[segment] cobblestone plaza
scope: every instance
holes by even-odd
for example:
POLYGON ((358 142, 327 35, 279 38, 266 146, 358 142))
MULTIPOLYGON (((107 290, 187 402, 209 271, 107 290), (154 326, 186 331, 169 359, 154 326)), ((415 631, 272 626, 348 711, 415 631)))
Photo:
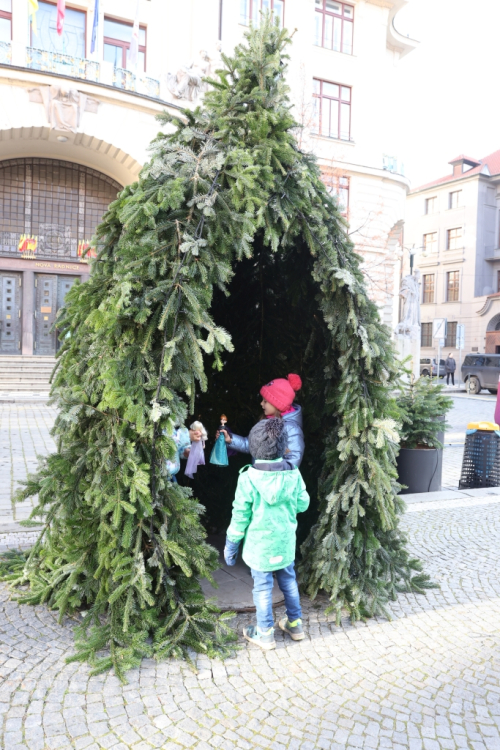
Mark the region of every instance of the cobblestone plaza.
MULTIPOLYGON (((393 620, 377 619, 351 626, 347 620, 338 627, 324 614, 325 600, 305 601, 306 640, 296 643, 277 635, 277 650, 265 653, 241 642, 235 657, 224 662, 198 658, 196 675, 185 663, 144 661, 123 687, 111 674, 89 677, 89 666, 64 661, 73 653, 73 619, 58 625, 56 614, 45 607, 21 606, 10 600, 5 586, 0 591, 0 746, 9 750, 50 750, 58 748, 105 748, 143 750, 150 748, 243 748, 298 749, 385 748, 435 750, 442 748, 500 749, 500 643, 499 618, 500 496, 484 492, 484 496, 410 504, 403 521, 413 549, 440 588, 421 596, 403 594, 389 607, 393 620)), ((55 413, 43 405, 2 405, 1 510, 3 518, 13 520, 10 492, 27 468, 34 468, 35 454, 52 448, 48 429, 55 413)), ((473 398, 457 395, 445 452, 443 485, 457 487, 465 425, 470 420, 492 418, 495 400, 489 396, 473 398)), ((237 617, 238 630, 253 617, 247 613, 237 617)), ((16 519, 26 517, 30 508, 17 506, 16 519)))

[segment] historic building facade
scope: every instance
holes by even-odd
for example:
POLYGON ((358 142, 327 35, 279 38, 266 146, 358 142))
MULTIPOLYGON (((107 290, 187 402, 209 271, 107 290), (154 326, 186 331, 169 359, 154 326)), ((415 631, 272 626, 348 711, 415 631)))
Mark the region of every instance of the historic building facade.
POLYGON ((391 99, 392 71, 399 58, 414 48, 414 43, 394 30, 394 16, 407 0, 353 0, 347 3, 330 0, 194 0, 176 4, 158 0, 67 0, 62 32, 58 34, 57 7, 53 0, 39 0, 36 17, 29 17, 29 3, 0 0, 0 354, 55 355, 58 339, 51 329, 65 295, 76 279, 85 279, 89 272, 87 247, 107 206, 124 186, 135 180, 148 157, 148 145, 160 128, 155 116, 166 109, 172 112, 199 104, 206 87, 202 79, 217 67, 221 49, 230 53, 252 22, 258 22, 259 12, 269 7, 289 30, 295 29, 288 77, 296 116, 301 124, 301 146, 317 154, 329 189, 338 196, 356 246, 365 259, 366 278, 388 324, 395 323, 394 289, 398 279, 402 221, 408 183, 391 148, 391 128, 395 120, 391 99))
POLYGON ((450 174, 411 191, 407 200, 405 235, 405 244, 414 248, 415 267, 420 270, 422 278, 421 304, 422 356, 428 357, 436 352, 437 342, 432 340, 432 322, 434 318, 446 318, 448 322, 445 350, 456 352, 457 336, 457 324, 465 324, 465 341, 464 352, 500 353, 500 150, 486 157, 478 159, 461 155, 450 161, 450 174))

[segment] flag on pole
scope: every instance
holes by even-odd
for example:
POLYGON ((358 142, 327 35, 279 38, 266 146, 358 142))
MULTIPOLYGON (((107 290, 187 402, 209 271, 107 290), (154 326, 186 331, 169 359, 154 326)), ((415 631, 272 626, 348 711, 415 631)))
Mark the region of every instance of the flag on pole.
POLYGON ((129 53, 129 64, 130 68, 137 66, 138 60, 139 34, 139 10, 140 0, 137 0, 136 12, 132 32, 132 36, 129 53))
POLYGON ((38 10, 38 0, 28 0, 28 7, 29 15, 31 23, 32 30, 35 35, 37 35, 37 27, 36 14, 38 10))
POLYGON ((57 21, 56 26, 58 35, 61 36, 63 32, 64 19, 65 15, 65 0, 57 0, 57 21))
POLYGON ((95 0, 93 23, 90 52, 92 53, 95 52, 97 43, 97 34, 99 19, 99 0, 95 0))

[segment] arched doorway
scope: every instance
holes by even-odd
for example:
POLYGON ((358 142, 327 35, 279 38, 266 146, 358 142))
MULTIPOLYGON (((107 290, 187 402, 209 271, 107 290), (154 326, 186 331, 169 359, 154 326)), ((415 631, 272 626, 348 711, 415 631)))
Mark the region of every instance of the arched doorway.
POLYGON ((485 353, 500 353, 500 313, 498 313, 491 318, 487 325, 486 332, 485 353))
POLYGON ((0 161, 0 355, 33 354, 53 357, 57 348, 57 338, 52 326, 67 293, 77 278, 88 277, 88 265, 82 251, 89 243, 110 202, 116 198, 121 186, 111 178, 93 169, 74 163, 61 160, 31 157, 0 161))

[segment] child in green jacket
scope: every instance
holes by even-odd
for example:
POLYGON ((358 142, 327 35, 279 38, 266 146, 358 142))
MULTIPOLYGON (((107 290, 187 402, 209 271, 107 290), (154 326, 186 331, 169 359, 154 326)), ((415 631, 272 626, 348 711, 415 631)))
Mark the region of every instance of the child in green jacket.
POLYGON ((279 627, 295 640, 304 639, 299 592, 294 567, 297 522, 296 514, 306 510, 309 504, 309 496, 299 470, 283 459, 286 448, 286 432, 283 420, 272 418, 260 422, 252 428, 248 438, 249 450, 255 461, 253 466, 241 470, 236 491, 231 522, 228 529, 224 557, 228 565, 235 565, 240 542, 244 540, 242 557, 250 568, 254 581, 253 596, 257 617, 257 625, 244 628, 243 634, 246 639, 264 649, 275 648, 272 602, 273 571, 285 599, 286 615, 279 623, 279 627))

